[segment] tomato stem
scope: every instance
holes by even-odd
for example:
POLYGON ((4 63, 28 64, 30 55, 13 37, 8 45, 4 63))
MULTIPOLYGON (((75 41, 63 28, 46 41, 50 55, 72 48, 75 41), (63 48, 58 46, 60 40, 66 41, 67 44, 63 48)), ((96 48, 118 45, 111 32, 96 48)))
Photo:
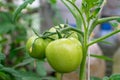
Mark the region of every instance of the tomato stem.
MULTIPOLYGON (((82 38, 83 36, 83 32, 82 31, 72 27, 67 27, 62 29, 61 28, 60 32, 65 32, 71 30, 75 31, 80 34, 81 34, 82 38)), ((44 38, 46 38, 52 35, 57 34, 57 32, 51 32, 47 34, 42 36, 44 38)))
POLYGON ((85 31, 84 29, 84 42, 82 46, 84 46, 82 48, 83 52, 83 56, 82 63, 80 65, 80 69, 79 80, 85 80, 86 72, 86 60, 88 49, 88 45, 87 47, 88 41, 88 27, 85 31))
POLYGON ((64 73, 59 73, 57 72, 56 74, 57 80, 62 80, 63 74, 64 73))

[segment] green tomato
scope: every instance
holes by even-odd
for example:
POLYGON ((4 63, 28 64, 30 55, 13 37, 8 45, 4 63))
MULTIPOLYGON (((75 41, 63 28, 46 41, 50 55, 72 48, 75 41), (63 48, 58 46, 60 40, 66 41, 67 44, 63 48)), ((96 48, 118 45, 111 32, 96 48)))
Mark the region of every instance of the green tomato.
POLYGON ((82 48, 80 43, 77 39, 73 38, 61 38, 63 39, 58 39, 49 43, 46 49, 46 57, 49 63, 52 67, 54 69, 58 72, 62 73, 66 73, 71 72, 77 69, 80 64, 82 60, 82 55, 83 57, 82 52, 82 48))
MULTIPOLYGON (((70 35, 68 36, 71 37, 78 39, 78 36, 76 32, 74 31, 69 31, 70 35)), ((58 28, 59 30, 59 26, 56 26, 49 29, 50 32, 56 32, 56 29, 54 28, 58 28)), ((53 34, 55 35, 50 36, 51 38, 58 39, 58 35, 57 34, 53 34)), ((64 28, 65 24, 60 24, 61 27, 64 28)), ((62 33, 62 37, 63 36, 66 34, 62 33)))
POLYGON ((45 50, 49 42, 50 41, 40 38, 36 37, 38 36, 34 36, 30 38, 29 38, 26 44, 26 49, 30 56, 34 58, 40 59, 44 59, 45 57, 45 50))

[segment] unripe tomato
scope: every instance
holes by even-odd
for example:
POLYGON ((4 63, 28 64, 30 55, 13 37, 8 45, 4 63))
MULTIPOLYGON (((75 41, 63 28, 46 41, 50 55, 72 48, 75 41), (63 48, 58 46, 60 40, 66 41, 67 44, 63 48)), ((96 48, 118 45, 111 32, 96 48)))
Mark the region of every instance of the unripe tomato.
MULTIPOLYGON (((70 35, 68 36, 71 37, 78 39, 78 37, 77 33, 73 31, 69 31, 70 35)), ((59 26, 56 26, 49 29, 50 32, 56 32, 56 29, 55 28, 61 29, 60 28, 59 26)), ((55 35, 50 36, 51 38, 58 39, 59 38, 57 34, 53 34, 55 35)), ((65 24, 60 24, 61 27, 64 28, 65 24)), ((66 34, 62 33, 62 37, 63 36, 66 34)))
POLYGON ((49 41, 41 38, 36 37, 38 36, 34 36, 30 38, 29 38, 26 44, 26 47, 27 51, 31 57, 39 59, 41 59, 45 58, 45 51, 47 44, 48 46, 49 41))
POLYGON ((61 38, 63 39, 58 39, 49 43, 46 49, 46 57, 49 63, 52 67, 54 69, 58 72, 62 73, 66 73, 71 72, 77 69, 80 64, 82 60, 82 55, 83 57, 82 52, 82 48, 80 43, 77 39, 73 38, 61 38))

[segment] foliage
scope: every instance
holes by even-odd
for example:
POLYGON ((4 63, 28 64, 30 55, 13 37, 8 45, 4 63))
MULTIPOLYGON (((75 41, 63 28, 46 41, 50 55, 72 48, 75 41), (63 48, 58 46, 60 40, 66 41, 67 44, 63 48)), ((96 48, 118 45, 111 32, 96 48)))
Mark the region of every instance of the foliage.
MULTIPOLYGON (((30 3, 31 5, 34 0, 27 0, 15 10, 14 15, 12 16, 10 12, 3 14, 2 13, 0 14, 4 16, 0 16, 2 19, 0 22, 2 24, 0 27, 0 32, 3 39, 1 40, 7 39, 3 36, 8 35, 10 36, 12 40, 10 44, 10 49, 8 54, 4 56, 5 55, 0 55, 1 56, 0 61, 1 59, 0 70, 0 78, 2 78, 4 80, 21 80, 34 79, 34 80, 48 79, 50 80, 50 77, 48 78, 47 74, 45 70, 46 69, 40 69, 43 68, 43 62, 32 58, 28 55, 26 53, 24 45, 20 45, 22 44, 22 41, 25 45, 26 37, 26 27, 23 25, 19 25, 23 23, 21 23, 21 19, 24 20, 22 15, 21 17, 17 19, 17 17, 22 10, 30 3), (2 26, 3 26, 7 29, 5 31, 2 26), (33 60, 36 63, 32 64, 29 63, 33 63, 33 60), (5 62, 4 59, 7 59, 5 62), (16 33, 16 35, 13 34, 16 33), (4 57, 6 56, 7 58, 4 57), (25 56, 23 57, 20 56, 25 56), (10 61, 10 66, 9 64, 10 61), (38 71, 40 70, 41 72, 38 71), (17 46, 17 50, 16 48, 17 46), (34 70, 35 68, 35 72, 34 70), (13 16, 13 19, 12 18, 13 16), (22 61, 24 62, 21 62, 22 61), (7 62, 9 63, 6 63, 7 62), (28 72, 29 71, 31 72, 28 72)), ((106 0, 82 0, 82 6, 80 7, 76 6, 75 2, 77 1, 75 0, 61 0, 70 11, 73 15, 76 21, 77 28, 73 28, 66 24, 62 29, 60 25, 58 30, 56 27, 56 32, 51 32, 47 31, 41 34, 39 34, 35 31, 34 31, 38 37, 45 39, 47 39, 56 40, 52 38, 49 37, 55 34, 57 34, 59 38, 63 38, 67 38, 68 34, 67 34, 63 37, 62 34, 64 34, 68 32, 73 31, 77 32, 79 39, 80 43, 81 42, 83 54, 83 59, 81 64, 80 65, 79 79, 81 80, 85 80, 85 68, 86 60, 88 53, 88 47, 98 42, 102 41, 107 38, 119 32, 120 32, 120 30, 118 29, 116 29, 112 32, 106 35, 96 39, 89 41, 90 37, 90 36, 97 25, 101 24, 101 23, 110 21, 114 20, 119 21, 120 17, 113 17, 103 18, 99 18, 99 16, 104 5, 106 0)), ((107 80, 117 78, 119 79, 119 75, 114 75, 110 77, 111 78, 105 77, 104 80, 107 80)), ((94 57, 100 58, 106 60, 112 60, 108 58, 103 56, 91 55, 94 57)), ((5 42, 10 41, 8 40, 4 42, 0 41, 2 42, 2 46, 4 46, 5 42)), ((51 0, 51 3, 56 3, 56 0, 51 0)), ((5 52, 4 54, 6 54, 5 52)), ((12 13, 12 10, 11 11, 12 13)), ((28 22, 29 24, 29 21, 28 22)))
POLYGON ((31 28, 32 20, 29 13, 29 11, 28 9, 28 13, 20 13, 24 7, 25 8, 30 2, 30 4, 35 0, 26 0, 21 6, 21 8, 15 8, 18 6, 11 2, 7 2, 5 3, 1 1, 0 2, 0 7, 2 7, 2 9, 0 11, 0 80, 42 80, 44 79, 55 80, 55 78, 51 76, 49 77, 46 72, 43 66, 43 62, 32 58, 28 55, 25 49, 25 45, 28 35, 27 36, 28 28, 31 28), (15 11, 14 16, 13 15, 13 11, 15 11))
POLYGON ((120 74, 114 74, 109 77, 104 77, 103 80, 120 80, 120 74))
POLYGON ((19 6, 14 13, 13 20, 14 21, 15 21, 18 15, 22 10, 23 9, 29 4, 31 4, 36 0, 25 0, 23 4, 21 6, 20 4, 20 8, 19 6))

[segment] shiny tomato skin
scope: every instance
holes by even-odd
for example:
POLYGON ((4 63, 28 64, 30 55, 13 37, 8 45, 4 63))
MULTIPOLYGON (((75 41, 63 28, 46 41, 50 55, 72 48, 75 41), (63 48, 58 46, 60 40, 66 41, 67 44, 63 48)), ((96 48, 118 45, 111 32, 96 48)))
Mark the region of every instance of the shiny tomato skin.
POLYGON ((48 44, 48 41, 44 39, 40 38, 36 37, 38 36, 34 36, 30 38, 29 38, 26 44, 26 49, 30 56, 34 58, 40 59, 44 59, 45 57, 45 50, 48 44))
POLYGON ((46 57, 49 63, 52 67, 54 69, 58 72, 62 73, 66 73, 71 72, 77 69, 80 64, 82 60, 82 48, 80 43, 77 39, 73 38, 63 38, 61 39, 60 39, 53 41, 50 43, 48 45, 46 49, 46 57))

